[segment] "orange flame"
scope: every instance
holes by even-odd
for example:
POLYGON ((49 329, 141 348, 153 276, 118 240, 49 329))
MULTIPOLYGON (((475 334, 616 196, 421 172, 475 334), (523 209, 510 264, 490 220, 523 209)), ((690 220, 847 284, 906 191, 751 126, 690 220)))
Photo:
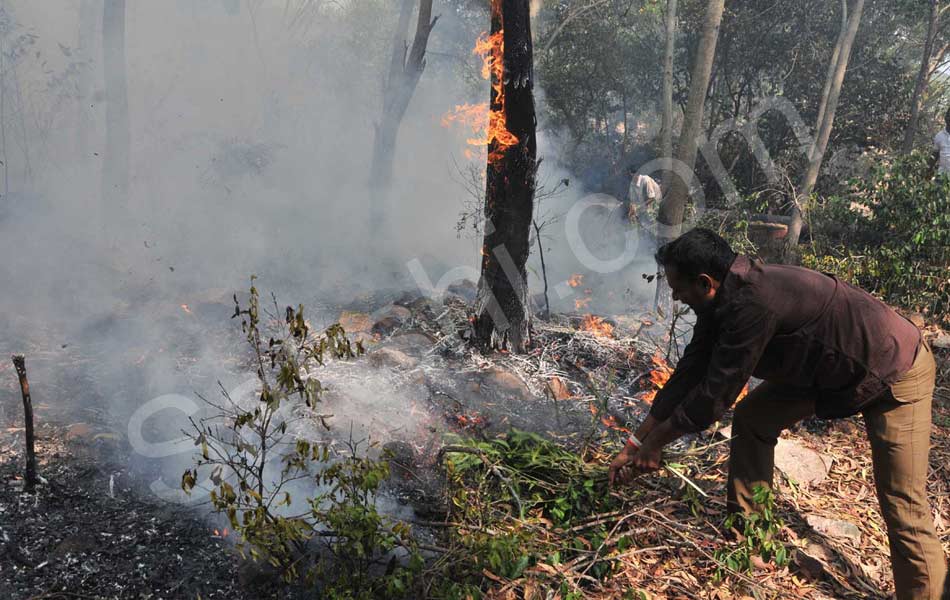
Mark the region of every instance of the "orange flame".
POLYGON ((673 369, 659 352, 652 357, 652 361, 655 368, 650 372, 649 378, 654 389, 647 392, 642 396, 643 400, 649 403, 653 402, 659 390, 663 388, 669 380, 673 373, 673 369))
MULTIPOLYGON (((621 425, 617 420, 615 416, 607 414, 600 417, 601 423, 610 429, 623 432, 629 434, 633 433, 631 430, 621 425)), ((596 417, 598 416, 600 412, 599 407, 592 402, 589 407, 591 413, 596 417)))
POLYGON ((600 317, 588 314, 584 318, 581 324, 581 330, 591 333, 599 337, 605 337, 609 338, 613 336, 613 326, 600 317))
MULTIPOLYGON (((482 32, 476 41, 473 53, 482 59, 482 78, 490 81, 492 86, 494 107, 490 107, 489 103, 457 105, 454 111, 442 117, 442 126, 448 127, 455 123, 470 128, 475 136, 467 139, 466 143, 471 146, 485 147, 495 145, 488 158, 489 164, 497 164, 504 156, 507 150, 519 142, 518 138, 508 130, 505 108, 504 73, 504 30, 501 29, 492 35, 482 32)), ((501 21, 501 12, 500 0, 492 0, 492 18, 501 21)), ((473 154, 467 150, 466 157, 472 158, 473 154)))
POLYGON ((466 143, 471 146, 485 146, 488 142, 487 126, 489 121, 489 110, 488 103, 466 104, 456 105, 453 112, 448 113, 443 116, 441 122, 442 126, 448 128, 455 124, 469 128, 474 136, 466 139, 466 143))
MULTIPOLYGON (((640 397, 645 401, 652 404, 657 394, 668 382, 672 375, 674 370, 658 351, 651 359, 655 368, 650 372, 649 378, 653 388, 640 397)), ((737 397, 737 401, 742 400, 749 392, 749 385, 747 383, 737 397)))
POLYGON ((192 312, 187 304, 181 304, 180 306, 183 310, 185 312, 189 314, 192 314, 192 312))
POLYGON ((585 309, 589 305, 593 298, 588 297, 584 298, 575 299, 575 309, 580 310, 585 309))
POLYGON ((583 284, 584 274, 572 274, 570 278, 568 279, 567 283, 570 287, 574 288, 578 287, 583 284))
POLYGON ((616 418, 612 415, 608 415, 601 418, 601 422, 608 428, 630 434, 633 432, 631 430, 623 426, 618 423, 616 418))

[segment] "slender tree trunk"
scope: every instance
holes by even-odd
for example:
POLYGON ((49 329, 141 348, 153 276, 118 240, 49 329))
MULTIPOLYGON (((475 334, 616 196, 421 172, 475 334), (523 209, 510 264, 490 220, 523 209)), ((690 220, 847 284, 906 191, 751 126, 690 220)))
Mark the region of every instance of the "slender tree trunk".
POLYGON ((922 99, 930 80, 930 66, 933 49, 939 26, 940 6, 940 0, 930 0, 930 13, 922 60, 911 103, 911 116, 904 137, 901 150, 903 154, 909 154, 913 149, 918 125, 922 99))
POLYGON ((126 44, 125 35, 126 13, 126 0, 105 0, 103 11, 103 59, 106 111, 106 141, 102 165, 102 183, 103 203, 106 214, 117 210, 124 214, 129 202, 130 128, 127 86, 126 44))
MULTIPOLYGON (((663 105, 661 143, 661 156, 665 159, 671 159, 673 155, 673 67, 674 59, 677 6, 677 0, 668 0, 665 24, 666 42, 664 56, 663 91, 663 105)), ((662 187, 664 194, 669 191, 673 173, 670 169, 666 169, 663 174, 662 181, 662 187)))
POLYGON ((9 158, 7 152, 6 123, 6 70, 3 40, 0 37, 0 152, 2 156, 4 178, 3 195, 5 200, 9 194, 9 158))
POLYGON ((504 43, 495 45, 492 53, 494 64, 491 80, 489 137, 485 209, 485 231, 480 279, 476 301, 475 336, 477 342, 485 348, 509 349, 513 352, 524 352, 529 343, 529 316, 527 308, 527 278, 525 266, 529 252, 529 243, 534 204, 537 162, 536 118, 533 91, 533 53, 529 0, 491 0, 491 35, 501 37, 504 43))
MULTIPOLYGON (((841 23, 826 74, 825 82, 820 100, 816 118, 816 131, 825 120, 832 85, 837 67, 838 61, 848 29, 848 0, 841 0, 841 23)), ((812 154, 815 150, 814 144, 809 150, 809 162, 812 158, 812 154)))
MULTIPOLYGON (((724 0, 709 0, 701 39, 691 77, 691 86, 676 158, 691 169, 694 167, 702 129, 705 99, 707 94, 718 41, 720 27, 724 9, 724 0)), ((688 199, 690 182, 681 176, 673 177, 670 193, 666 195, 660 207, 657 226, 657 235, 660 240, 668 240, 677 237, 680 233, 688 199)))
POLYGON ((425 55, 429 36, 438 19, 432 17, 432 0, 419 0, 417 27, 411 47, 407 47, 407 32, 415 0, 403 0, 397 25, 393 38, 390 67, 383 91, 383 108, 381 120, 376 126, 370 175, 371 201, 370 223, 373 231, 379 231, 387 205, 388 191, 392 180, 393 165, 399 128, 426 65, 425 55))
POLYGON ((787 235, 784 255, 786 263, 794 261, 803 222, 802 204, 810 197, 815 187, 830 137, 843 83, 850 57, 853 44, 861 22, 865 0, 856 0, 849 14, 845 34, 841 39, 833 72, 829 71, 831 85, 826 85, 828 92, 825 112, 821 116, 822 120, 818 122, 815 142, 809 154, 809 163, 801 184, 798 201, 794 204, 791 213, 792 221, 787 235))
POLYGON ((79 11, 78 56, 80 64, 77 76, 77 121, 76 138, 77 148, 76 155, 81 164, 86 164, 91 160, 94 151, 91 147, 91 142, 94 120, 93 93, 94 89, 93 78, 95 59, 97 23, 101 9, 101 0, 80 0, 79 11))

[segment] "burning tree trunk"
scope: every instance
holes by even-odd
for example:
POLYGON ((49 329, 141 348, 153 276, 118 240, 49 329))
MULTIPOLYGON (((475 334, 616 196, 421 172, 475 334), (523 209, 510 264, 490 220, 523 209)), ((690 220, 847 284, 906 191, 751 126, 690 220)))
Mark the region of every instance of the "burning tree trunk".
MULTIPOLYGON (((798 201, 793 204, 791 224, 787 235, 784 256, 785 262, 790 262, 794 259, 803 223, 803 217, 801 205, 813 192, 828 144, 845 75, 850 58, 852 47, 861 21, 865 0, 856 0, 847 20, 847 27, 839 37, 832 56, 833 66, 829 70, 818 118, 816 139, 809 152, 809 163, 802 181, 798 201)), ((843 0, 842 5, 844 11, 847 7, 847 3, 843 0)))
POLYGON ((393 161, 399 128, 426 64, 425 55, 429 36, 438 19, 432 17, 432 0, 419 0, 418 22, 412 45, 407 54, 406 35, 415 0, 403 0, 399 18, 393 40, 390 67, 383 91, 383 108, 381 121, 376 125, 370 179, 372 195, 371 206, 371 223, 376 230, 382 221, 382 214, 385 209, 385 199, 392 179, 393 161))
MULTIPOLYGON (((690 91, 676 158, 690 169, 694 168, 702 127, 705 101, 709 85, 724 7, 724 0, 709 0, 701 39, 692 73, 690 91)), ((661 241, 675 238, 679 235, 689 195, 689 183, 681 175, 672 179, 672 188, 661 203, 658 218, 658 237, 661 241)))
POLYGON ((911 103, 911 116, 904 137, 902 147, 902 153, 907 154, 912 151, 916 135, 922 98, 930 81, 931 63, 933 48, 938 31, 941 10, 939 0, 930 0, 930 11, 926 36, 921 64, 911 103))
POLYGON ((127 72, 125 47, 126 0, 105 0, 103 11, 103 58, 106 110, 106 141, 102 167, 102 193, 106 212, 118 209, 124 209, 128 204, 130 135, 129 112, 127 89, 127 72))
POLYGON ((533 91, 533 50, 531 33, 529 0, 491 0, 491 35, 483 42, 490 45, 489 64, 491 80, 485 208, 485 227, 481 273, 476 301, 475 337, 482 346, 523 352, 528 345, 529 319, 527 308, 527 282, 525 266, 529 252, 529 240, 536 182, 536 121, 533 91))
MULTIPOLYGON (((677 0, 668 0, 665 22, 666 45, 664 55, 662 132, 661 139, 661 154, 663 159, 671 159, 673 155, 673 67, 675 47, 675 37, 677 6, 677 0)), ((669 191, 672 178, 672 171, 668 167, 663 174, 663 184, 662 188, 665 193, 669 191)))

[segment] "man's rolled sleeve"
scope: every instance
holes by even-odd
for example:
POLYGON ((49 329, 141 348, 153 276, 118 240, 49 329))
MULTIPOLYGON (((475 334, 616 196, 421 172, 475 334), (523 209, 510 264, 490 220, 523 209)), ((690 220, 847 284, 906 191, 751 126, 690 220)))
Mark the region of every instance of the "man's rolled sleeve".
POLYGON ((672 416, 673 412, 690 391, 701 382, 707 370, 714 340, 713 333, 713 323, 711 317, 702 316, 697 319, 692 337, 669 380, 657 394, 654 400, 650 413, 657 421, 664 421, 672 416))
POLYGON ((765 348, 775 333, 777 321, 774 313, 766 307, 756 302, 746 300, 734 302, 727 309, 722 311, 723 317, 705 374, 699 385, 692 389, 674 410, 671 417, 676 428, 685 432, 698 432, 706 429, 722 417, 726 410, 730 408, 753 372, 765 348))

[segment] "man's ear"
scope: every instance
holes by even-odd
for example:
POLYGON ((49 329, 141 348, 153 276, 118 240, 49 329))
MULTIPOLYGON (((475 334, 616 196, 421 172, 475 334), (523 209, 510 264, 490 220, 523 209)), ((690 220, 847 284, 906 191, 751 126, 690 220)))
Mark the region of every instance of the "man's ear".
POLYGON ((701 273, 699 276, 699 281, 700 285, 705 292, 713 291, 717 290, 719 286, 719 282, 707 274, 701 273))

